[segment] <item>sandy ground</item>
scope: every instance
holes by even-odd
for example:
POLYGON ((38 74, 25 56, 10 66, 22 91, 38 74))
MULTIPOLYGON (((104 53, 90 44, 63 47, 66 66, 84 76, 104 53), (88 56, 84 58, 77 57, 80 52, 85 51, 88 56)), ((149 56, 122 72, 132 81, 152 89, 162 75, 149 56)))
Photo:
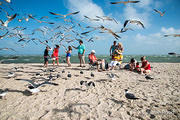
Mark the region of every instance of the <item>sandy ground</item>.
POLYGON ((0 99, 0 120, 139 120, 137 119, 146 120, 152 119, 157 120, 179 120, 180 118, 180 63, 152 63, 152 70, 151 77, 155 78, 152 80, 145 79, 145 76, 137 73, 125 70, 119 70, 119 69, 111 71, 97 72, 97 70, 90 70, 88 65, 84 68, 76 67, 79 65, 75 64, 68 68, 66 64, 62 64, 58 67, 55 67, 54 72, 48 70, 54 67, 50 65, 48 69, 43 68, 41 64, 0 64, 0 89, 8 88, 9 91, 4 99, 0 99), (49 78, 50 72, 54 77, 50 82, 57 83, 59 86, 50 85, 46 85, 39 87, 42 91, 32 95, 28 90, 27 86, 28 84, 27 80, 33 80, 39 83, 41 83, 49 78), (126 99, 124 89, 128 89, 132 93, 141 99, 135 100, 130 100, 126 99), (95 87, 88 87, 84 85, 80 85, 80 81, 92 81, 95 83, 95 87), (7 76, 9 71, 14 71, 13 67, 18 67, 14 78, 8 78, 7 76), (117 76, 113 80, 107 74, 111 72, 115 73, 117 76), (73 77, 70 78, 66 77, 69 71, 73 77), (95 76, 93 78, 89 75, 93 72, 95 76), (65 73, 61 73, 63 69, 65 69, 65 73), (79 74, 82 69, 83 74, 79 74), (59 73, 59 78, 55 77, 59 73))

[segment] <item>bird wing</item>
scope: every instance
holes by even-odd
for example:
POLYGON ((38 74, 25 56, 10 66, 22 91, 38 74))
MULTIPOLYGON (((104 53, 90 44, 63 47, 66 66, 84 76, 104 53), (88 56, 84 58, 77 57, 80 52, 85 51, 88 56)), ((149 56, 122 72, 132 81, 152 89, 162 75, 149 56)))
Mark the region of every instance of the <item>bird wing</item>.
POLYGON ((58 15, 63 16, 65 15, 59 14, 52 12, 49 11, 49 13, 53 15, 58 15))
POLYGON ((66 14, 66 16, 70 15, 74 15, 79 13, 81 11, 76 11, 78 12, 74 12, 72 13, 66 14))
POLYGON ((163 14, 158 10, 154 9, 154 11, 160 14, 163 14))
POLYGON ((38 84, 37 87, 39 87, 46 84, 53 85, 58 86, 56 85, 60 85, 59 84, 51 82, 45 81, 45 82, 38 84))
POLYGON ((125 28, 127 24, 129 21, 130 20, 126 20, 124 23, 124 28, 125 28))
POLYGON ((141 1, 139 1, 128 1, 128 3, 137 3, 141 1))
POLYGON ((7 26, 10 21, 11 21, 15 18, 17 14, 14 14, 13 16, 8 19, 8 20, 4 22, 4 26, 8 27, 7 26))
POLYGON ((109 2, 112 4, 116 4, 125 3, 122 1, 118 2, 109 2))

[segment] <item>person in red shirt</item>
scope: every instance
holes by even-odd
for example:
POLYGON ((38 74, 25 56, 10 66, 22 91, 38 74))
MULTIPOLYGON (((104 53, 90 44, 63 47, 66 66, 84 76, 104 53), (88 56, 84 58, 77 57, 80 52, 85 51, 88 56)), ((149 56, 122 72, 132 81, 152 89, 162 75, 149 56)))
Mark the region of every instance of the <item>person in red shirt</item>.
POLYGON ((89 64, 91 64, 93 66, 97 66, 97 70, 100 71, 102 70, 99 69, 99 65, 102 64, 102 69, 105 70, 104 67, 105 67, 105 63, 104 59, 100 60, 102 59, 97 59, 95 55, 95 50, 93 50, 92 49, 91 54, 88 55, 89 60, 89 64))
POLYGON ((142 58, 141 56, 141 59, 142 65, 140 69, 142 75, 143 72, 144 73, 146 74, 151 72, 151 68, 150 64, 146 59, 144 55, 142 58))
POLYGON ((59 56, 58 58, 59 48, 60 48, 59 45, 56 45, 56 48, 54 48, 52 56, 51 56, 53 61, 53 65, 55 65, 55 60, 57 63, 58 66, 59 64, 59 56))

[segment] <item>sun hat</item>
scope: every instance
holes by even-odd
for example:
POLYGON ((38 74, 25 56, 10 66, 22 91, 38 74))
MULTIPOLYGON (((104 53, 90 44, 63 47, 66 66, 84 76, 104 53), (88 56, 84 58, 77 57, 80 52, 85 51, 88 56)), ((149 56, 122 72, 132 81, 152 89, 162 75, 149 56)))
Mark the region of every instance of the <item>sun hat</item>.
POLYGON ((95 50, 92 50, 91 53, 96 53, 95 50))

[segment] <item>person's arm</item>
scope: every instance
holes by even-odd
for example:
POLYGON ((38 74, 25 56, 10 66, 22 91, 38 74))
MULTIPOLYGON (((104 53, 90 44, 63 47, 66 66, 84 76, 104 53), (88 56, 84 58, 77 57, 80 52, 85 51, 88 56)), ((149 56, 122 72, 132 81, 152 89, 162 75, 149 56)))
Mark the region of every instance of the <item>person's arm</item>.
POLYGON ((111 57, 111 52, 112 46, 110 48, 110 55, 111 57))
POLYGON ((149 64, 149 62, 146 62, 146 65, 142 68, 146 68, 149 64))
POLYGON ((72 45, 73 48, 77 49, 79 48, 72 45))

